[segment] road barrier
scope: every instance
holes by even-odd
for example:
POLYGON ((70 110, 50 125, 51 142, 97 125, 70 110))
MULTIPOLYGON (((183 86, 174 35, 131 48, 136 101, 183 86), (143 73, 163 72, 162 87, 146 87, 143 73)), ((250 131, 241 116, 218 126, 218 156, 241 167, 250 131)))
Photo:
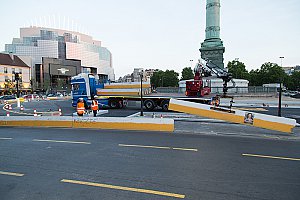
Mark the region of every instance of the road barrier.
POLYGON ((206 117, 216 119, 237 123, 250 125, 253 126, 272 130, 284 132, 291 133, 293 128, 296 126, 296 120, 288 118, 280 117, 252 112, 250 111, 234 110, 230 110, 226 108, 218 107, 214 107, 209 105, 190 102, 185 101, 181 100, 171 99, 169 105, 169 110, 187 113, 206 117))
POLYGON ((7 126, 46 127, 54 127, 77 128, 89 128, 106 129, 129 130, 134 130, 157 131, 165 131, 170 132, 174 131, 174 119, 158 118, 154 119, 150 118, 130 118, 108 117, 81 117, 61 116, 57 117, 51 116, 52 117, 42 116, 37 117, 27 116, 21 116, 9 117, 0 116, 0 126, 7 126))

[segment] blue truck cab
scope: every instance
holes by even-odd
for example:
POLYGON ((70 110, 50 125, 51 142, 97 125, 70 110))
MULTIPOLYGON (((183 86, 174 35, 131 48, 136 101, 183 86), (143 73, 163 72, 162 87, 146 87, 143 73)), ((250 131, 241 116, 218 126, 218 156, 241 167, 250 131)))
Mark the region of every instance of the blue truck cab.
MULTIPOLYGON (((72 97, 72 106, 75 107, 77 106, 77 101, 78 103, 79 98, 83 98, 86 103, 90 106, 91 105, 92 97, 96 95, 97 95, 97 89, 103 89, 104 87, 104 83, 100 83, 97 75, 93 75, 84 73, 81 73, 76 76, 72 77, 71 80, 72 89, 71 93, 72 97)), ((104 103, 106 102, 102 102, 102 104, 104 103)))

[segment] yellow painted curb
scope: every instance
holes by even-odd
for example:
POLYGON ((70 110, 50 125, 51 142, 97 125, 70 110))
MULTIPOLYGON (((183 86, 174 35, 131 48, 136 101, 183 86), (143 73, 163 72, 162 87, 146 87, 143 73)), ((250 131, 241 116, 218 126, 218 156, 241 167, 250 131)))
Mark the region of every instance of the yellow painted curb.
POLYGON ((185 106, 174 104, 170 104, 169 106, 169 110, 177 111, 179 112, 183 112, 196 115, 202 116, 210 118, 223 120, 236 123, 243 123, 244 121, 244 117, 240 116, 235 116, 229 113, 223 113, 212 110, 207 110, 185 106))
POLYGON ((33 127, 57 127, 72 128, 72 121, 54 121, 36 120, 24 120, 20 121, 0 121, 0 126, 16 126, 33 127))
POLYGON ((127 130, 138 130, 151 131, 155 131, 174 132, 174 121, 169 119, 159 120, 147 119, 148 123, 145 123, 144 120, 138 119, 131 119, 113 118, 115 119, 100 118, 96 119, 92 118, 87 118, 81 117, 83 118, 65 119, 60 120, 53 119, 49 120, 45 119, 38 119, 41 117, 36 117, 36 120, 31 117, 27 120, 25 116, 21 121, 15 118, 8 119, 11 117, 1 117, 0 122, 0 126, 7 126, 30 127, 47 127, 70 128, 89 128, 104 129, 127 130))
POLYGON ((253 124, 245 123, 245 117, 246 111, 241 111, 235 110, 235 113, 223 112, 221 111, 211 110, 211 107, 208 105, 199 104, 195 103, 176 100, 171 99, 169 106, 169 110, 187 113, 210 118, 222 120, 241 124, 253 126, 261 128, 289 133, 291 133, 296 124, 296 120, 292 119, 262 114, 251 112, 254 115, 253 124))
POLYGON ((86 122, 74 121, 73 126, 73 128, 95 128, 106 129, 125 130, 136 130, 155 131, 164 131, 173 132, 174 130, 174 124, 164 124, 144 123, 137 123, 109 122, 86 122))

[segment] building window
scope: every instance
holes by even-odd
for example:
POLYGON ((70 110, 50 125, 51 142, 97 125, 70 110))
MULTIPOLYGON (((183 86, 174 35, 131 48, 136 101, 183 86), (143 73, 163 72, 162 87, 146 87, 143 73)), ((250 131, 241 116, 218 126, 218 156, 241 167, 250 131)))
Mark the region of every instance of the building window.
POLYGON ((4 73, 7 73, 7 67, 4 67, 4 73))
POLYGON ((5 76, 5 81, 8 82, 10 80, 8 76, 5 76))
POLYGON ((15 74, 15 68, 12 68, 12 74, 15 74))
POLYGON ((22 74, 22 69, 19 69, 19 74, 22 74))

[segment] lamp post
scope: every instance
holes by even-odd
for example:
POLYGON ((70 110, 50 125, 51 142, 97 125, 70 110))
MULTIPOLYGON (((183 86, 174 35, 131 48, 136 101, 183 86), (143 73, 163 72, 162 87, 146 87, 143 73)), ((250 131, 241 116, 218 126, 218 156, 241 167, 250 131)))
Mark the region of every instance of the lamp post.
POLYGON ((191 58, 190 63, 191 63, 191 67, 192 69, 192 64, 193 60, 191 58))
POLYGON ((141 87, 140 88, 141 102, 141 107, 140 116, 144 116, 143 111, 143 88, 142 84, 143 78, 143 71, 141 71, 140 74, 141 87))
POLYGON ((163 87, 163 75, 160 80, 162 81, 162 83, 161 87, 163 87))
MULTIPOLYGON (((280 78, 279 83, 280 84, 279 89, 279 93, 278 108, 278 116, 281 117, 281 110, 282 96, 282 78, 280 78)), ((279 57, 281 60, 281 69, 282 67, 282 62, 284 58, 282 55, 281 57, 279 57)))
POLYGON ((19 97, 20 97, 19 87, 19 83, 20 77, 19 73, 15 73, 16 88, 17 92, 17 107, 20 107, 20 101, 19 97))

